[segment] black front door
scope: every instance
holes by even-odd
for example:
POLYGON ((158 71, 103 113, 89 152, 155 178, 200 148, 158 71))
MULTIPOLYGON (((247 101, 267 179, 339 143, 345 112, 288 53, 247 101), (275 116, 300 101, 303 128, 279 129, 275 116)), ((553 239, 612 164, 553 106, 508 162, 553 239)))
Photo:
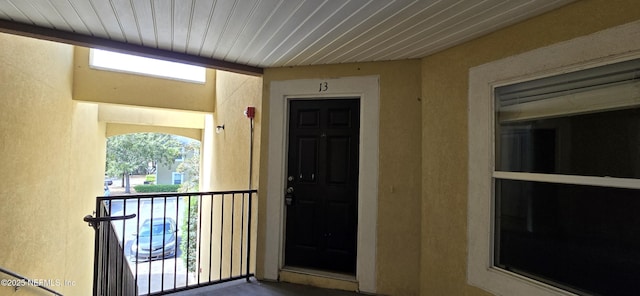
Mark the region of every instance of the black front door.
POLYGON ((355 274, 356 264, 357 210, 359 159, 359 99, 332 99, 290 100, 288 157, 286 207, 286 226, 285 265, 290 266, 344 273, 355 274))

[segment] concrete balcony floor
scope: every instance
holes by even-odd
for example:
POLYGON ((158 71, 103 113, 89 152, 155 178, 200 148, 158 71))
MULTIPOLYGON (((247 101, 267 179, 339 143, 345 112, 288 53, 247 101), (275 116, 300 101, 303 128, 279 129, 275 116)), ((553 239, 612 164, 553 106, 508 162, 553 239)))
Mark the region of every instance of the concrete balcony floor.
POLYGON ((360 296, 365 295, 359 293, 346 291, 326 289, 303 285, 279 282, 259 281, 252 279, 249 283, 244 280, 240 280, 211 286, 169 294, 175 296, 296 296, 300 295, 309 296, 360 296))

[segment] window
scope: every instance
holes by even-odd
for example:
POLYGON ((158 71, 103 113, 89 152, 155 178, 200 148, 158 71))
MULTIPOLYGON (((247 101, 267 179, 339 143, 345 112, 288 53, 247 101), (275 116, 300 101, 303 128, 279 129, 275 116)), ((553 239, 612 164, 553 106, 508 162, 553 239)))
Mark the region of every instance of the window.
POLYGON ((495 131, 494 212, 494 265, 574 292, 607 295, 634 295, 640 287, 640 179, 640 59, 497 88, 495 92, 496 127, 495 131))
POLYGON ((470 284, 499 295, 634 295, 640 290, 640 203, 640 60, 640 41, 632 40, 627 36, 640 33, 640 22, 635 22, 493 62, 473 68, 469 71, 468 241, 467 279, 470 284))
POLYGON ((181 147, 179 155, 175 158, 175 161, 178 162, 184 161, 185 153, 185 147, 181 147))
POLYGON ((96 49, 90 49, 90 66, 95 69, 118 71, 146 75, 150 76, 180 80, 198 83, 204 83, 206 80, 206 69, 202 67, 161 60, 119 53, 96 49))
POLYGON ((173 172, 172 175, 172 184, 177 185, 182 184, 183 180, 183 174, 181 173, 173 172))

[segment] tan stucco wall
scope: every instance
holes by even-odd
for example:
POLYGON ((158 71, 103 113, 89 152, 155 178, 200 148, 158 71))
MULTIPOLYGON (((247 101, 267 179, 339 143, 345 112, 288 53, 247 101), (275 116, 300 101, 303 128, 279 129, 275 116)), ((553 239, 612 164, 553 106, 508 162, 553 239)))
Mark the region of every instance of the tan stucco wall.
POLYGON ((214 116, 214 126, 224 125, 224 130, 219 133, 213 133, 213 158, 212 163, 214 170, 211 181, 212 190, 229 190, 248 189, 249 184, 249 168, 250 120, 243 114, 248 106, 256 107, 254 135, 253 174, 252 179, 253 189, 257 188, 260 146, 261 123, 264 112, 262 108, 262 78, 222 71, 218 71, 216 79, 217 98, 214 116))
MULTIPOLYGON (((420 153, 420 78, 421 72, 419 60, 403 60, 405 61, 282 68, 266 69, 264 76, 262 122, 262 127, 268 127, 270 81, 318 78, 326 78, 380 75, 380 88, 379 159, 373 159, 368 161, 377 161, 379 165, 378 199, 377 250, 376 284, 378 293, 393 295, 417 295, 419 290, 420 210, 420 162, 418 161, 420 153)), ((282 182, 282 180, 270 180, 267 171, 267 149, 261 151, 260 180, 260 192, 267 192, 267 182, 282 182)), ((266 198, 263 193, 259 201, 260 207, 258 241, 260 247, 265 241, 265 224, 266 198)), ((261 147, 267 147, 269 136, 265 128, 261 138, 261 147)), ((257 262, 263 262, 264 248, 259 247, 257 262)), ((258 275, 263 273, 262 267, 258 265, 258 275)))
POLYGON ((69 194, 64 206, 67 207, 65 215, 59 214, 58 219, 66 224, 66 252, 65 269, 68 279, 78 278, 77 282, 83 282, 82 290, 66 290, 63 295, 85 295, 85 289, 92 287, 94 255, 94 230, 85 223, 80 218, 95 211, 95 197, 103 195, 104 191, 103 187, 106 156, 106 140, 105 136, 106 124, 98 121, 98 105, 90 103, 74 102, 73 107, 71 147, 67 153, 69 169, 64 169, 64 173, 70 173, 69 194))
MULTIPOLYGON (((258 167, 259 161, 262 105, 261 96, 262 78, 223 71, 217 71, 216 80, 216 112, 206 120, 202 143, 205 150, 202 155, 201 191, 249 190, 250 126, 250 121, 244 114, 246 107, 251 106, 257 108, 254 123, 254 138, 252 190, 258 187, 258 167), (224 129, 217 133, 215 127, 224 125, 224 129)), ((224 207, 221 196, 216 196, 215 200, 204 198, 201 212, 213 214, 203 216, 202 224, 203 228, 201 240, 206 241, 211 237, 214 243, 210 250, 206 245, 201 250, 201 278, 209 278, 209 266, 213 271, 211 275, 212 280, 219 279, 220 264, 222 267, 222 277, 237 276, 246 271, 246 249, 241 243, 247 241, 246 227, 244 231, 241 225, 246 224, 246 215, 248 211, 248 196, 237 195, 233 197, 227 193, 224 198, 224 207), (220 263, 220 240, 222 236, 223 254, 230 254, 232 245, 234 255, 231 259, 227 255, 220 263), (214 229, 207 228, 213 216, 214 229), (217 225, 224 225, 221 230, 217 225)), ((251 224, 251 261, 255 263, 257 219, 252 219, 251 224)), ((253 203, 252 208, 255 217, 257 210, 257 203, 253 203)), ((253 273, 256 265, 252 264, 250 268, 253 273)), ((259 197, 254 196, 254 202, 259 197)))
MULTIPOLYGON (((83 216, 91 213, 95 206, 94 197, 102 193, 104 162, 104 136, 105 126, 97 122, 97 105, 73 103, 72 98, 73 47, 66 45, 7 35, 0 34, 0 178, 3 184, 0 188, 0 232, 4 238, 0 240, 0 266, 33 278, 66 281, 73 281, 75 286, 52 287, 65 295, 90 295, 92 286, 94 232, 82 220, 83 216)), ((43 295, 32 288, 24 288, 15 295, 43 295)), ((1 295, 13 295, 13 288, 1 286, 0 291, 1 295)), ((0 273, 0 278, 11 278, 0 273)))
POLYGON ((534 49, 591 33, 640 18, 640 6, 636 0, 612 1, 595 0, 577 2, 478 39, 422 59, 422 98, 422 215, 421 274, 420 279, 421 295, 488 295, 482 290, 466 285, 467 233, 467 155, 468 151, 467 128, 468 71, 472 67, 534 49))
POLYGON ((74 100, 130 105, 207 112, 213 112, 215 97, 215 70, 207 69, 206 84, 191 83, 175 80, 155 78, 147 76, 93 69, 89 67, 89 48, 78 47, 75 52, 74 85, 73 94, 74 100))

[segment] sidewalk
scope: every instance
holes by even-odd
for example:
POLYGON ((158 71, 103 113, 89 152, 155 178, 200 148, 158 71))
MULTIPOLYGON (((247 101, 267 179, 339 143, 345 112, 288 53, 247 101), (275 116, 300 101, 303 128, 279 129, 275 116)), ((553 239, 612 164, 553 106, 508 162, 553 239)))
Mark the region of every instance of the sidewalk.
MULTIPOLYGON (((129 195, 125 193, 125 189, 122 185, 122 177, 118 177, 120 178, 114 178, 113 180, 113 184, 109 186, 111 196, 112 195, 129 195)), ((145 179, 145 175, 131 175, 130 178, 130 185, 131 193, 128 194, 136 194, 135 190, 133 187, 137 185, 141 185, 144 184, 145 179)))

